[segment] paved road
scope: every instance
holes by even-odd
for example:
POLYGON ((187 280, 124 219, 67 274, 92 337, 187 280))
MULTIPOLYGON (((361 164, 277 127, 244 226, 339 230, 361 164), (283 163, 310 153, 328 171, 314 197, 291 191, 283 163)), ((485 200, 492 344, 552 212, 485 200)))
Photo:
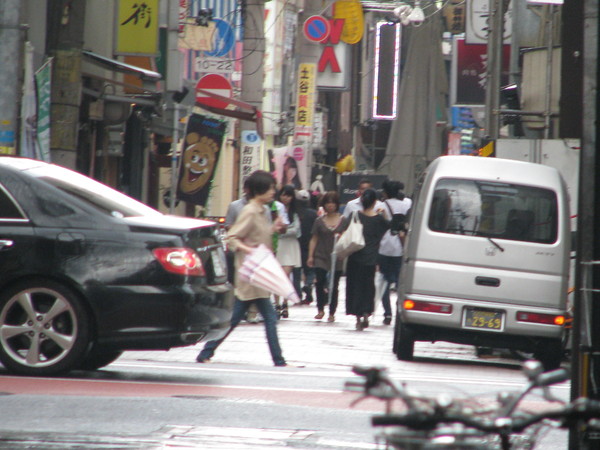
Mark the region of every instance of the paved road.
MULTIPOLYGON (((367 330, 355 331, 353 316, 344 316, 342 304, 335 323, 315 320, 316 308, 312 306, 297 306, 290 309, 290 318, 281 320, 278 325, 281 344, 290 367, 273 368, 262 324, 241 324, 221 346, 210 364, 197 364, 194 359, 202 346, 186 347, 164 352, 128 351, 113 364, 95 374, 45 380, 5 376, 1 377, 2 391, 14 394, 0 397, 3 418, 0 428, 11 432, 0 432, 0 448, 155 448, 256 449, 260 448, 343 449, 374 449, 372 431, 367 419, 373 411, 382 411, 382 405, 375 401, 363 403, 353 410, 348 406, 355 395, 341 392, 353 364, 386 366, 395 379, 407 381, 410 386, 427 393, 446 392, 451 385, 461 392, 478 395, 504 389, 516 389, 525 383, 517 361, 496 356, 480 360, 472 347, 443 343, 416 343, 415 362, 399 362, 391 350, 394 327, 382 325, 382 310, 378 310, 367 330), (24 423, 31 424, 49 417, 48 428, 32 426, 27 434, 16 431, 24 423), (145 420, 133 423, 130 418, 141 416, 145 420), (283 424, 277 418, 278 414, 287 416, 283 424), (61 423, 60 432, 55 431, 57 421, 61 423), (4 416, 5 411, 13 411, 14 415, 4 416)), ((550 439, 551 444, 539 448, 565 448, 565 434, 550 439)), ((566 398, 569 386, 562 386, 559 393, 566 398)))
MULTIPOLYGON (((499 364, 514 368, 518 367, 519 361, 504 358, 497 355, 482 359, 477 357, 473 347, 442 342, 436 343, 416 342, 415 347, 415 363, 398 361, 392 352, 393 326, 382 325, 383 313, 381 308, 376 311, 370 327, 362 331, 355 330, 355 316, 345 316, 343 299, 334 323, 329 323, 325 320, 315 320, 316 306, 295 306, 290 309, 290 318, 280 320, 278 324, 279 337, 285 358, 291 365, 310 368, 350 368, 353 364, 372 365, 382 365, 405 374, 431 373, 433 367, 439 367, 440 363, 451 361, 459 363, 456 374, 451 373, 454 369, 448 368, 444 375, 451 379, 455 375, 484 370, 486 366, 497 369, 499 364)), ((262 324, 250 324, 243 322, 219 348, 210 364, 233 364, 272 365, 262 324)), ((117 361, 166 361, 189 362, 194 361, 203 344, 195 346, 173 349, 167 352, 154 352, 137 351, 127 352, 117 361)))

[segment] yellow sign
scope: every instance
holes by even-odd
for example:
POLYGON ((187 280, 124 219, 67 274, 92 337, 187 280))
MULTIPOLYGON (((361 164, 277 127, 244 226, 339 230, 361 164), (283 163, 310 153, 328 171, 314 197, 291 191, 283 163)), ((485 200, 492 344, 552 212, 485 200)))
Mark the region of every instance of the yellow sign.
POLYGON ((479 156, 486 157, 490 157, 495 156, 495 141, 491 140, 479 149, 479 156))
POLYGON ((115 51, 117 54, 154 55, 158 53, 158 23, 159 15, 158 0, 120 0, 119 5, 117 29, 117 42, 115 51))
POLYGON ((314 109, 315 79, 316 65, 313 63, 301 63, 299 66, 297 93, 296 118, 296 129, 301 128, 312 128, 314 109))
POLYGON ((340 0, 335 2, 334 7, 333 19, 344 19, 345 21, 342 33, 340 39, 343 42, 349 44, 357 44, 362 38, 364 30, 364 18, 362 6, 360 0, 340 0))

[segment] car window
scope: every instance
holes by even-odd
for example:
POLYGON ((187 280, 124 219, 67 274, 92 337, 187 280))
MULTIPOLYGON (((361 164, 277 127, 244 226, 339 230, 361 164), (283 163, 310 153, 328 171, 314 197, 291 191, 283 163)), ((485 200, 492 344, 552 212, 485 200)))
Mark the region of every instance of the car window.
POLYGON ((128 217, 160 215, 163 214, 136 200, 97 181, 73 171, 55 166, 45 166, 41 171, 34 169, 27 171, 31 174, 36 176, 41 180, 85 202, 99 210, 107 214, 117 217, 128 217))
POLYGON ((551 244, 557 240, 557 201, 555 193, 548 189, 505 183, 458 179, 440 179, 436 185, 432 200, 428 223, 431 230, 439 232, 551 244))
POLYGON ((0 186, 0 220, 7 219, 24 219, 25 217, 17 206, 6 192, 2 186, 0 186))

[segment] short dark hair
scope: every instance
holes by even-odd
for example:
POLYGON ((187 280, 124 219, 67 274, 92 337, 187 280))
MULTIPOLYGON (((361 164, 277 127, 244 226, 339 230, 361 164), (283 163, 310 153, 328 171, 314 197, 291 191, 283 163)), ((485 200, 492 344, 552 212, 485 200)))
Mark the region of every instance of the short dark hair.
POLYGON ((248 198, 253 198, 257 195, 265 194, 270 188, 275 186, 276 181, 272 174, 263 170, 257 170, 250 175, 246 180, 246 186, 248 190, 248 198))
POLYGON ((361 199, 361 203, 363 207, 365 210, 373 206, 375 203, 377 199, 377 193, 374 189, 370 188, 367 188, 362 194, 361 199))
POLYGON ((398 198, 400 192, 402 188, 400 182, 392 180, 385 180, 382 184, 382 188, 387 198, 398 198))
POLYGON ((322 195, 318 205, 324 207, 326 203, 335 203, 336 205, 336 210, 339 210, 340 204, 339 195, 337 191, 329 191, 322 195))
POLYGON ((373 185, 372 181, 367 178, 361 178, 358 184, 359 187, 364 184, 369 184, 370 186, 374 186, 373 185))

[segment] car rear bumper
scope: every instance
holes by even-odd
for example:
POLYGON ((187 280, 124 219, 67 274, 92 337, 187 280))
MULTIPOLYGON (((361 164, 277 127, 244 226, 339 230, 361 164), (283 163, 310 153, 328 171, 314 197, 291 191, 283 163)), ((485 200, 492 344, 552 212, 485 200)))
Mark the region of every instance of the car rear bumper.
POLYGON ((218 339, 224 336, 229 329, 234 299, 230 284, 209 287, 173 286, 164 289, 145 286, 118 286, 118 293, 107 294, 103 302, 111 302, 111 308, 104 307, 96 316, 96 329, 103 331, 97 336, 97 345, 124 350, 166 350, 170 348, 196 344, 201 341, 218 339), (127 290, 127 302, 119 302, 117 298, 123 298, 123 289, 127 290))

